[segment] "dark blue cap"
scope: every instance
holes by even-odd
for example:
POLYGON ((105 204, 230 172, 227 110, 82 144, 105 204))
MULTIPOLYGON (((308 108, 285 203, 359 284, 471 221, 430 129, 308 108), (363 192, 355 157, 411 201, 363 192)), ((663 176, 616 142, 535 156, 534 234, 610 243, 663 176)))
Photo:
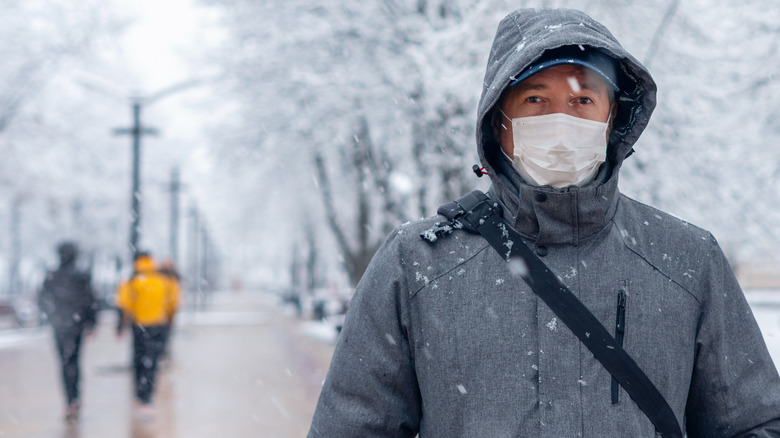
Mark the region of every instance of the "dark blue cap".
POLYGON ((533 64, 520 73, 509 85, 511 87, 519 83, 533 75, 551 67, 559 65, 576 65, 581 66, 593 71, 603 78, 616 92, 620 90, 617 84, 617 74, 614 60, 599 50, 584 46, 567 46, 559 48, 545 51, 541 57, 533 64))

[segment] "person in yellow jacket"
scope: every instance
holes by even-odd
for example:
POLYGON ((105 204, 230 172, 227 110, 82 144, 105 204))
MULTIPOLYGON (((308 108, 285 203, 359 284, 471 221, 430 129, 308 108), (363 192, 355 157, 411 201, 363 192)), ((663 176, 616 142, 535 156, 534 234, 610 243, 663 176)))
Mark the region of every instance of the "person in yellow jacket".
POLYGON ((159 272, 151 255, 147 252, 139 252, 135 257, 133 274, 128 280, 120 285, 117 292, 117 305, 121 313, 119 333, 130 323, 132 324, 133 340, 133 362, 135 374, 135 388, 137 400, 136 409, 139 416, 150 416, 154 413, 151 407, 151 399, 153 394, 158 361, 163 348, 166 329, 172 319, 178 305, 178 284, 159 272))

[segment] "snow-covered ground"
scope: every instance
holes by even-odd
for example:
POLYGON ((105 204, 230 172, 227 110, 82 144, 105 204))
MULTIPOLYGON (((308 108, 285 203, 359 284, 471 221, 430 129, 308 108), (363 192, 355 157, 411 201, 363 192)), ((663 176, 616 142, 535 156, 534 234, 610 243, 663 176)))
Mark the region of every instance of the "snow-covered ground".
POLYGON ((37 341, 41 339, 46 338, 49 334, 48 328, 44 327, 37 327, 35 328, 30 328, 14 330, 0 330, 0 349, 11 347, 21 344, 37 341))

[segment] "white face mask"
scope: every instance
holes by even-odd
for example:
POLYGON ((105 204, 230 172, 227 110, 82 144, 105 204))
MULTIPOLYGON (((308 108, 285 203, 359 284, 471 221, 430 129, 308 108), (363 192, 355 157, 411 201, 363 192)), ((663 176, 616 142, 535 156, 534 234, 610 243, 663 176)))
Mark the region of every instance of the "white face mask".
POLYGON ((528 183, 540 186, 551 186, 556 188, 585 185, 594 179, 600 166, 606 159, 608 119, 606 123, 584 119, 560 113, 511 119, 513 132, 514 156, 512 160, 513 166, 528 183))

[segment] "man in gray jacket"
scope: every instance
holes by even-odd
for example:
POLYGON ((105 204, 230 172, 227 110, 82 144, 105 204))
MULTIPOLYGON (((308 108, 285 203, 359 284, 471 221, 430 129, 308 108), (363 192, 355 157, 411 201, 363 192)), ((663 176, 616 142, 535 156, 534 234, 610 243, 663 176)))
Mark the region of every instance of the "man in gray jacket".
MULTIPOLYGON (((646 125, 655 106, 656 86, 648 71, 618 43, 606 28, 579 11, 532 9, 515 11, 500 22, 489 59, 477 119, 477 142, 483 170, 493 181, 489 196, 500 205, 504 219, 606 328, 621 334, 623 346, 665 398, 687 437, 780 437, 780 380, 746 300, 716 240, 706 231, 621 195, 617 187, 619 169, 646 125)), ((475 437, 656 437, 654 425, 596 358, 522 280, 482 236, 458 229, 430 244, 419 237, 444 219, 435 217, 403 225, 393 232, 374 258, 355 292, 310 429, 309 437, 475 437)))

